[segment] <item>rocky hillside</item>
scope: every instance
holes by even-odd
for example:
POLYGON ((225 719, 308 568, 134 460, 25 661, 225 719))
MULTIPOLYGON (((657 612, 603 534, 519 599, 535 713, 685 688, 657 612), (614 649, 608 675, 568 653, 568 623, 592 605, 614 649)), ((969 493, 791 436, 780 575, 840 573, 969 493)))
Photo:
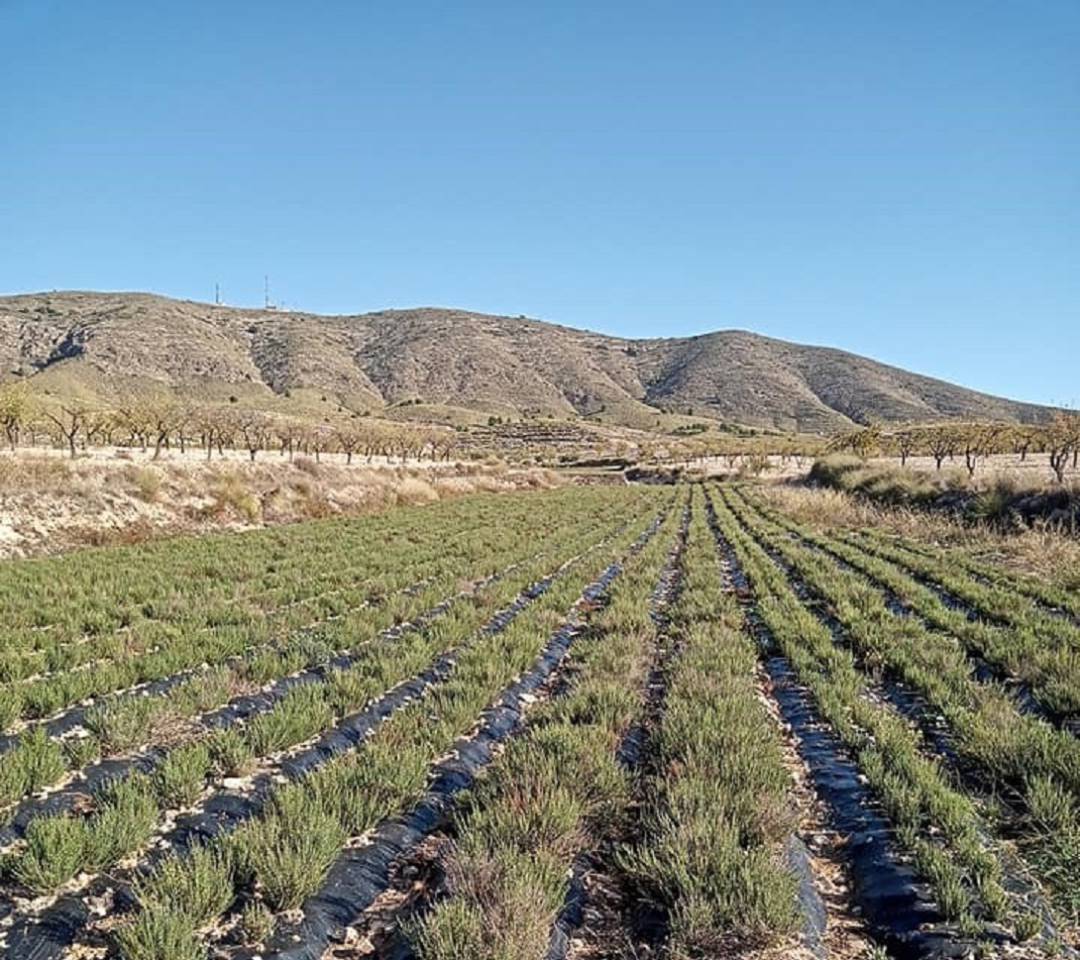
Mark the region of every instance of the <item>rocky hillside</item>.
POLYGON ((710 417, 733 423, 806 431, 827 431, 869 421, 927 421, 947 418, 1040 420, 1048 410, 989 396, 833 349, 797 345, 740 331, 723 331, 690 338, 624 340, 537 321, 434 308, 385 311, 353 316, 329 316, 225 307, 148 295, 70 292, 0 297, 0 375, 4 381, 29 378, 54 393, 79 392, 101 396, 154 383, 206 398, 233 396, 270 404, 311 395, 359 410, 417 401, 496 413, 599 416, 606 422, 644 425, 660 411, 710 417))

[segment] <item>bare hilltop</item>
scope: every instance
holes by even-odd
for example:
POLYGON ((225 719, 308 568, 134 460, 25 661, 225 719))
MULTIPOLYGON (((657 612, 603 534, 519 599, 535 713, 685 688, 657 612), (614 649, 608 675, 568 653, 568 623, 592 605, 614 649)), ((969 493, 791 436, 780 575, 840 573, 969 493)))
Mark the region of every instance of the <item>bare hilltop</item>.
POLYGON ((498 416, 590 417, 614 424, 647 427, 670 415, 706 417, 727 423, 788 431, 827 432, 867 422, 936 421, 953 418, 1036 422, 1048 418, 1049 408, 1002 399, 906 371, 836 349, 798 345, 732 329, 688 338, 622 339, 521 317, 494 316, 446 308, 403 309, 345 316, 219 306, 140 293, 57 292, 0 297, 0 381, 27 380, 54 394, 77 394, 106 401, 116 392, 154 386, 210 400, 238 399, 267 405, 332 403, 352 410, 377 412, 414 405, 498 416))

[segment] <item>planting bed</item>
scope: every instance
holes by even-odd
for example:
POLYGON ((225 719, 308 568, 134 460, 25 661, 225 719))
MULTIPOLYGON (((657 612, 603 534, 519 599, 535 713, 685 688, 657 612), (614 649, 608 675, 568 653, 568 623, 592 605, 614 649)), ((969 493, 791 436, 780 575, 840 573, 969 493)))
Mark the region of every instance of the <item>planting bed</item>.
POLYGON ((839 537, 778 514, 752 487, 704 485, 593 487, 459 500, 370 517, 0 565, 7 628, 0 642, 0 947, 18 960, 222 960, 356 958, 447 960, 935 957, 1072 955, 1080 908, 1080 672, 1075 600, 990 568, 949 564, 925 547, 867 532, 839 537))

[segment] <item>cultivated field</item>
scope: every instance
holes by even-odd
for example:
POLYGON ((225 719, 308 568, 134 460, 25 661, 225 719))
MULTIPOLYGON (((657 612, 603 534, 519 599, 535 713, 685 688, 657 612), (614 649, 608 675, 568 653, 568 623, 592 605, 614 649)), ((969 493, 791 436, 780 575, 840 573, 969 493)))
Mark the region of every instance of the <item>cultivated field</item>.
POLYGON ((36 960, 326 958, 509 960, 1032 957, 1073 956, 1080 916, 1080 594, 1066 578, 1023 575, 1017 565, 938 546, 897 526, 834 522, 792 495, 749 485, 707 483, 660 487, 604 486, 470 496, 353 519, 328 519, 263 530, 113 547, 0 565, 5 628, 0 653, 0 844, 4 848, 0 932, 6 956, 36 960))

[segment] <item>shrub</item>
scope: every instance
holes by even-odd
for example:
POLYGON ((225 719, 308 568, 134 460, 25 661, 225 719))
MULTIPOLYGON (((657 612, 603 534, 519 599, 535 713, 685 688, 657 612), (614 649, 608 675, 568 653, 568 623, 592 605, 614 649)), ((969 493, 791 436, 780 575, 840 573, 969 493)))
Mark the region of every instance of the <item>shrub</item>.
POLYGON ((211 767, 210 751, 206 743, 197 743, 173 749, 155 772, 154 779, 155 787, 163 806, 190 806, 201 793, 207 775, 211 767))
POLYGON ((25 848, 12 863, 11 870, 16 879, 22 884, 39 893, 51 892, 74 876, 82 866, 86 850, 86 833, 83 821, 67 816, 56 816, 33 820, 27 827, 25 848))
POLYGON ((319 810, 302 804, 289 809, 278 803, 270 816, 255 822, 245 836, 246 858, 269 906, 275 910, 287 910, 299 908, 307 897, 318 889, 326 872, 336 857, 346 838, 344 830, 333 818, 319 810))
POLYGON ((246 738, 256 756, 262 756, 299 743, 318 733, 331 725, 333 721, 333 713, 320 684, 305 684, 290 691, 270 712, 259 715, 248 725, 246 738))
POLYGON ((97 737, 104 749, 111 752, 129 749, 144 742, 149 734, 151 722, 163 703, 158 699, 145 696, 132 696, 110 701, 87 710, 84 726, 97 737))
POLYGON ((424 504, 434 502, 439 499, 438 491, 430 484, 418 478, 406 477, 400 481, 396 489, 396 496, 398 504, 409 505, 424 504))
POLYGON ((275 917, 262 902, 253 902, 246 905, 241 915, 240 924, 240 932, 245 943, 254 946, 262 945, 272 935, 275 924, 275 917))
POLYGON ((141 912, 131 924, 118 930, 116 936, 117 945, 124 960, 204 960, 206 953, 205 947, 198 942, 195 936, 195 928, 190 919, 183 914, 164 908, 141 912))
POLYGON ((148 503, 156 502, 159 498, 162 484, 162 478, 159 472, 149 467, 141 467, 132 471, 130 477, 135 487, 138 498, 148 503))
POLYGON ((206 743, 214 770, 219 774, 225 776, 241 776, 250 771, 253 759, 253 752, 248 742, 240 731, 235 729, 219 730, 209 737, 206 743))
POLYGON ((91 869, 100 870, 110 866, 145 842, 150 836, 158 817, 158 808, 151 785, 146 777, 136 776, 120 782, 110 788, 100 807, 86 823, 86 845, 85 850, 86 866, 91 869))
POLYGON ((151 875, 136 884, 135 890, 144 911, 172 911, 188 918, 193 928, 201 926, 226 911, 232 900, 232 870, 226 849, 195 847, 187 857, 172 856, 163 860, 151 875))
POLYGON ((254 523, 261 516, 262 508, 259 498, 246 484, 242 476, 235 473, 228 473, 223 475, 211 491, 212 503, 209 509, 212 514, 223 517, 231 513, 250 523, 254 523))

